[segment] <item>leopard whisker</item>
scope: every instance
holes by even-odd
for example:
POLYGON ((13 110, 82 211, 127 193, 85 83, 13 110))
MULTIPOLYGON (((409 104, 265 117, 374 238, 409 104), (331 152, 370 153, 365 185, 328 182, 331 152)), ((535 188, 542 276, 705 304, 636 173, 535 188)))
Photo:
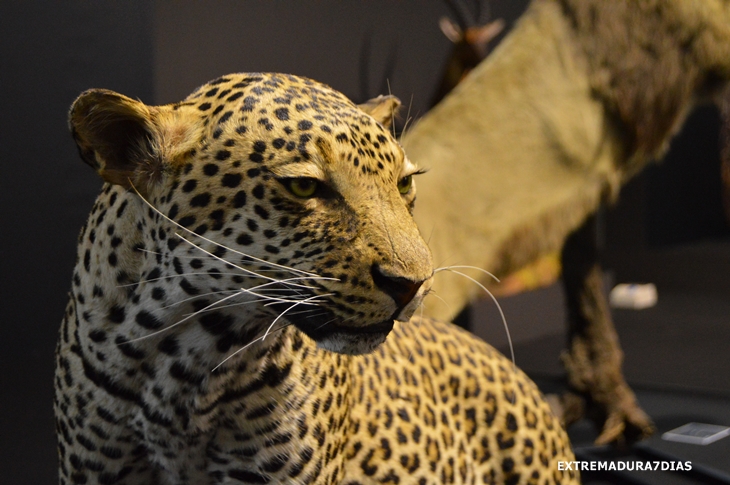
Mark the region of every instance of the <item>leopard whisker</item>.
MULTIPOLYGON (((143 248, 136 248, 137 251, 148 253, 154 255, 160 255, 164 254, 164 253, 143 248)), ((192 254, 182 255, 176 256, 180 259, 185 260, 191 260, 196 259, 200 256, 192 254)), ((258 268, 257 272, 261 273, 270 272, 281 272, 281 269, 273 268, 258 268)), ((241 265, 249 263, 252 264, 261 264, 254 261, 248 261, 245 256, 241 258, 241 265)), ((240 273, 224 273, 222 272, 217 274, 226 275, 240 275, 240 273)), ((234 263, 228 262, 230 261, 224 259, 221 261, 225 261, 225 264, 233 265, 234 263)), ((187 273, 190 274, 204 274, 202 273, 187 273)), ((182 275, 174 275, 177 276, 184 276, 182 275)), ((146 280, 149 281, 154 281, 152 280, 146 280)))
POLYGON ((316 312, 320 312, 321 314, 321 305, 316 305, 315 304, 313 308, 303 309, 288 313, 289 316, 299 315, 310 314, 310 315, 316 312))
POLYGON ((199 294, 182 299, 170 304, 161 306, 160 309, 168 309, 181 304, 201 298, 214 295, 219 295, 225 293, 239 293, 241 290, 218 290, 220 291, 210 292, 199 294))
MULTIPOLYGON (((178 223, 163 213, 152 204, 139 192, 130 180, 131 187, 144 203, 166 220, 172 224, 186 232, 214 245, 225 249, 232 252, 259 262, 266 265, 279 268, 288 271, 305 275, 319 277, 319 275, 305 271, 292 268, 275 263, 269 262, 264 260, 247 254, 214 241, 194 232, 178 223)), ((174 233, 183 240, 187 240, 177 233, 174 233)))
POLYGON ((222 302, 228 300, 241 294, 241 292, 238 292, 223 298, 207 306, 202 309, 187 315, 183 316, 183 318, 172 324, 162 329, 153 332, 147 335, 132 339, 128 342, 134 342, 155 336, 165 332, 187 321, 201 313, 211 308, 216 306, 222 302))
MULTIPOLYGON (((265 291, 286 291, 295 292, 298 294, 303 294, 298 289, 292 288, 267 288, 265 287, 279 283, 286 283, 293 280, 308 279, 307 277, 299 277, 295 278, 292 278, 260 284, 250 289, 259 291, 263 289, 265 291)), ((232 289, 228 290, 221 290, 192 296, 161 307, 163 309, 167 309, 198 298, 225 293, 240 292, 240 289, 232 289)), ((175 276, 191 275, 206 275, 209 273, 185 273, 185 274, 175 276)), ((315 290, 316 287, 304 286, 303 284, 302 288, 315 290)), ((154 281, 159 279, 168 278, 167 276, 150 280, 145 280, 145 282, 150 281, 154 281)), ((217 273, 220 274, 237 274, 235 273, 217 273)), ((255 301, 266 301, 265 299, 255 301)), ((125 287, 130 285, 121 285, 125 287)))
MULTIPOLYGON (((261 284, 251 289, 258 289, 265 288, 268 290, 285 291, 300 291, 300 289, 314 290, 318 288, 313 286, 297 284, 288 284, 293 281, 311 280, 311 277, 294 277, 281 280, 275 279, 267 283, 261 284), (275 284, 284 284, 287 288, 266 288, 275 284)), ((337 280, 336 278, 326 277, 318 277, 317 280, 337 280)))
MULTIPOLYGON (((229 360, 239 353, 243 351, 252 345, 264 339, 265 335, 261 335, 263 336, 258 337, 242 347, 238 349, 230 355, 225 358, 217 365, 210 372, 214 372, 229 360)), ((287 322, 279 328, 273 331, 276 332, 280 331, 293 324, 287 322)))
MULTIPOLYGON (((391 122, 391 129, 393 138, 397 138, 396 132, 395 121, 395 114, 394 110, 390 112, 391 122)), ((386 82, 389 96, 393 94, 392 93, 389 79, 386 78, 386 82)))
POLYGON ((189 314, 184 315, 182 319, 164 328, 147 335, 129 340, 133 342, 155 336, 167 331, 183 323, 200 314, 220 308, 219 305, 224 302, 243 294, 250 294, 261 298, 261 301, 272 301, 287 303, 293 302, 296 303, 301 303, 301 300, 291 300, 276 298, 258 294, 251 290, 242 288, 241 290, 231 295, 225 297, 212 303, 201 309, 189 314))
MULTIPOLYGON (((213 372, 219 368, 226 362, 255 343, 262 341, 269 335, 272 333, 272 328, 281 318, 285 314, 298 305, 305 302, 301 301, 290 306, 275 318, 262 336, 258 337, 234 352, 228 356, 210 371, 213 372)), ((292 324, 288 322, 281 327, 273 331, 275 332, 280 331, 292 324)), ((319 296, 317 295, 309 299, 313 299, 319 296)), ((328 296, 330 295, 320 295, 322 296, 328 296)))
POLYGON ((401 136, 399 137, 403 138, 406 134, 409 122, 413 120, 410 115, 413 103, 414 95, 412 92, 411 95, 410 99, 406 116, 406 120, 403 127, 401 131, 401 136))
MULTIPOLYGON (((260 303, 268 300, 260 299, 256 300, 251 300, 243 302, 238 302, 216 307, 216 308, 212 310, 218 310, 227 308, 231 308, 256 303, 260 303)), ((316 311, 318 308, 310 308, 312 309, 299 311, 300 312, 291 313, 288 315, 296 315, 316 311)), ((314 307, 319 307, 320 305, 316 303, 310 302, 305 303, 314 307)), ((269 303, 268 305, 273 305, 273 303, 269 303)), ((213 311, 211 310, 205 310, 208 311, 213 311)))
MULTIPOLYGON (((327 277, 311 277, 307 276, 291 278, 287 278, 282 280, 277 280, 274 278, 262 276, 255 273, 251 274, 245 274, 230 272, 220 272, 214 274, 224 276, 238 276, 255 279, 258 278, 264 278, 269 279, 271 284, 278 282, 286 282, 302 280, 304 281, 311 280, 332 280, 339 281, 335 278, 327 277)), ((209 276, 210 272, 188 272, 178 274, 161 276, 159 277, 141 280, 137 282, 117 285, 118 288, 130 287, 146 283, 187 276, 209 276)), ((295 286, 299 288, 312 290, 316 289, 316 287, 305 285, 295 284, 287 286, 295 286)))
MULTIPOLYGON (((270 306, 283 303, 301 303, 305 300, 279 298, 260 294, 244 288, 243 288, 234 295, 224 298, 228 299, 234 296, 249 294, 257 297, 260 299, 236 303, 226 306, 229 307, 251 303, 260 303, 266 301, 267 303, 262 306, 270 306)), ((195 315, 199 313, 204 313, 210 311, 217 310, 224 307, 217 307, 213 308, 207 307, 187 315, 195 315)), ((313 303, 308 301, 306 305, 316 305, 317 302, 313 303)))
POLYGON ((452 265, 445 267, 441 267, 434 270, 434 273, 437 273, 441 271, 456 269, 472 269, 483 273, 493 278, 498 284, 500 281, 500 279, 492 273, 482 268, 477 267, 468 265, 452 265))
MULTIPOLYGON (((144 279, 137 282, 118 285, 117 284, 117 288, 129 287, 146 283, 170 279, 187 276, 200 276, 211 275, 207 272, 187 272, 185 273, 175 274, 171 275, 167 275, 149 279, 144 279)), ((250 278, 256 278, 255 276, 249 275, 242 275, 239 273, 222 273, 215 273, 219 275, 234 276, 244 276, 250 278)))
POLYGON ((437 298, 449 308, 451 308, 451 305, 442 297, 435 291, 433 289, 429 289, 424 295, 424 301, 427 296, 431 296, 432 295, 436 297, 437 298))
MULTIPOLYGON (((137 251, 143 252, 154 255, 163 255, 164 253, 144 248, 136 248, 137 251)), ((177 258, 185 260, 190 260, 197 259, 199 256, 192 254, 186 255, 178 255, 177 258)), ((280 272, 282 269, 272 268, 260 268, 256 271, 263 272, 280 272)), ((241 260, 240 264, 250 263, 253 264, 261 264, 254 261, 247 261, 245 255, 241 260)), ((237 273, 219 273, 222 274, 239 274, 237 273)), ((226 260, 226 264, 233 264, 226 260)))
MULTIPOLYGON (((282 299, 281 301, 270 301, 264 304, 263 307, 268 307, 283 303, 293 303, 302 302, 305 300, 286 300, 282 299)), ((317 306, 321 304, 327 302, 324 300, 312 300, 306 302, 306 305, 317 306)), ((318 298, 321 295, 317 295, 318 298)))
MULTIPOLYGON (((259 274, 254 271, 244 268, 228 261, 212 253, 190 241, 178 233, 174 234, 183 241, 210 256, 226 264, 228 264, 248 274, 275 282, 280 281, 275 278, 259 274)), ((316 275, 312 276, 308 274, 308 275, 302 279, 327 280, 337 280, 336 278, 326 277, 316 275)), ((291 286, 297 286, 296 284, 291 286)))
MULTIPOLYGON (((314 330, 318 330, 322 328, 328 324, 333 322, 337 320, 337 318, 335 317, 323 323, 314 329, 314 330)), ((355 318, 353 315, 352 317, 348 317, 343 320, 343 322, 346 322, 355 318)))
POLYGON ((299 305, 304 304, 311 300, 318 298, 321 296, 323 297, 332 295, 331 292, 330 294, 318 295, 313 296, 304 300, 298 301, 300 302, 295 303, 278 315, 273 321, 266 331, 264 335, 262 340, 265 339, 271 329, 275 323, 289 311, 299 305))
MULTIPOLYGON (((474 278, 462 272, 452 269, 462 267, 460 266, 455 266, 451 267, 444 267, 436 269, 434 273, 442 271, 448 271, 466 278, 477 285, 488 294, 496 306, 500 314, 507 338, 510 351, 510 355, 514 370, 517 368, 515 358, 513 343, 504 312, 495 296, 484 285, 474 278)), ((474 268, 492 276, 496 279, 493 275, 485 270, 481 270, 480 268, 474 268)), ((473 268, 469 266, 465 266, 463 267, 473 268)))

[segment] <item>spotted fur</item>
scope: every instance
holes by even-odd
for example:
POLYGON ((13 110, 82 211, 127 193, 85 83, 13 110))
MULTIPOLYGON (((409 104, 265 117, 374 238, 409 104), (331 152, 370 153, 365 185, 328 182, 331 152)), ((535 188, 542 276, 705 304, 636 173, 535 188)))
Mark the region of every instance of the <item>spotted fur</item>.
POLYGON ((232 74, 203 85, 182 103, 153 107, 103 89, 84 92, 71 108, 70 125, 81 156, 106 182, 80 235, 71 293, 58 344, 55 401, 61 484, 277 484, 574 483, 578 477, 558 469, 557 461, 573 459, 566 436, 533 383, 488 345, 452 326, 412 316, 430 286, 433 271, 430 254, 410 215, 416 193, 410 177, 417 172, 387 129, 398 100, 384 96, 358 107, 334 90, 310 80, 282 74, 232 74))

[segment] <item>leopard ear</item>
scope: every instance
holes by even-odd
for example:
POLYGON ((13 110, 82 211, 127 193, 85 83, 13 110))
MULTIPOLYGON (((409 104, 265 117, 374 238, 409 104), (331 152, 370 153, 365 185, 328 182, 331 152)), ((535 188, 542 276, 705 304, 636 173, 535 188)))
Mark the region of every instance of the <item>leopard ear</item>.
POLYGON ((357 106, 359 109, 372 117, 386 128, 390 127, 394 119, 401 104, 400 100, 396 97, 392 95, 381 95, 357 106))
POLYGON ((83 161, 93 167, 105 181, 128 188, 133 187, 145 193, 151 182, 161 174, 163 161, 160 152, 159 131, 155 122, 158 109, 109 90, 94 89, 82 93, 72 105, 69 114, 69 126, 83 161))

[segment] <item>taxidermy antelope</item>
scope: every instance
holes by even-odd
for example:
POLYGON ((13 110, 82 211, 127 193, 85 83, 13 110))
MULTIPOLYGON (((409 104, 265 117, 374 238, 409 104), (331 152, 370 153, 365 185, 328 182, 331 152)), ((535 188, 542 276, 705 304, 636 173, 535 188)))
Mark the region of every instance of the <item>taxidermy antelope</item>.
POLYGON ((443 33, 453 44, 452 50, 445 67, 440 84, 431 102, 431 106, 435 105, 447 94, 475 67, 487 56, 489 43, 504 29, 504 20, 498 19, 487 23, 489 14, 488 3, 483 4, 479 0, 475 2, 475 12, 470 12, 466 5, 455 0, 446 2, 456 19, 456 23, 447 17, 441 17, 439 24, 440 28, 443 33))
MULTIPOLYGON (((697 101, 716 99, 730 80, 730 0, 691 2, 684 0, 533 0, 526 13, 491 55, 405 135, 402 141, 411 159, 432 172, 419 179, 419 198, 415 216, 439 266, 466 264, 487 268, 502 277, 549 253, 562 249, 567 237, 591 217, 601 202, 614 201, 623 183, 665 152, 667 145, 697 101)), ((571 409, 585 397, 605 416, 598 442, 603 443, 650 434, 652 422, 638 406, 621 373, 622 355, 602 292, 601 272, 592 253, 572 253, 570 240, 562 255, 573 254, 572 270, 565 285, 575 289, 570 318, 570 350, 563 356, 572 388, 582 396, 570 395, 565 401, 571 409)), ((449 320, 476 296, 476 286, 455 274, 443 274, 434 281, 434 292, 449 305, 434 297, 426 301, 428 314, 449 320)), ((590 239, 591 223, 570 238, 582 245, 590 239)))
MULTIPOLYGON (((454 44, 448 58, 437 89, 432 99, 430 107, 434 106, 444 98, 474 68, 490 53, 489 44, 503 31, 505 24, 503 20, 499 19, 489 22, 489 2, 478 0, 473 1, 473 11, 463 2, 454 0, 446 2, 456 19, 456 22, 445 16, 440 19, 439 24, 442 33, 454 44)), ((557 252, 545 256, 512 274, 500 279, 499 284, 490 284, 490 291, 499 296, 506 296, 552 284, 556 281, 560 273, 560 264, 557 252)), ((455 322, 461 325, 467 323, 457 318, 455 322)))

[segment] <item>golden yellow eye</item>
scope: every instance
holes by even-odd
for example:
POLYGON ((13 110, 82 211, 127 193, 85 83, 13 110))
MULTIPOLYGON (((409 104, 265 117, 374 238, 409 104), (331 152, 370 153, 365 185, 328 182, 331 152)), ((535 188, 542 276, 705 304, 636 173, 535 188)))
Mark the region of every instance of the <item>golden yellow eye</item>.
POLYGON ((288 180, 285 185, 290 192, 294 195, 301 198, 312 198, 317 191, 319 184, 317 179, 306 177, 302 177, 298 178, 292 178, 288 180))
POLYGON ((398 189, 400 193, 405 195, 406 194, 411 190, 412 184, 412 175, 409 175, 402 178, 398 181, 398 189))

